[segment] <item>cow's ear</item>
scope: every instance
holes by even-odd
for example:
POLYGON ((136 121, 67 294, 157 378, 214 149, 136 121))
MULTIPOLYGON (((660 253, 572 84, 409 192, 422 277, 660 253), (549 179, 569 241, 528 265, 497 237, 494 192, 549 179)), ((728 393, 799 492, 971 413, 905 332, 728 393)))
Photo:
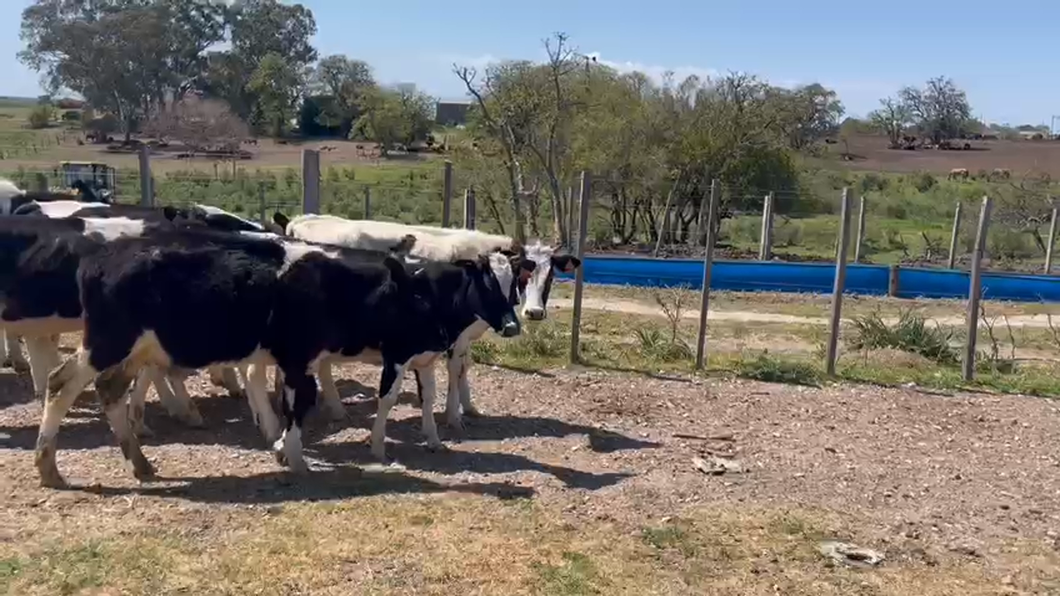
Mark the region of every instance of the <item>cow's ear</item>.
POLYGON ((383 262, 387 268, 393 281, 399 288, 403 287, 411 281, 410 277, 406 268, 400 259, 391 255, 387 255, 383 262))
POLYGON ((179 214, 178 209, 172 206, 167 205, 162 208, 162 212, 164 217, 169 221, 173 221, 179 214))
POLYGON ((274 212, 273 218, 273 222, 278 226, 286 233, 287 227, 290 222, 290 219, 282 213, 277 211, 278 212, 274 212))
POLYGON ((552 263, 553 267, 564 273, 572 273, 582 264, 579 258, 569 254, 561 254, 552 256, 552 263))

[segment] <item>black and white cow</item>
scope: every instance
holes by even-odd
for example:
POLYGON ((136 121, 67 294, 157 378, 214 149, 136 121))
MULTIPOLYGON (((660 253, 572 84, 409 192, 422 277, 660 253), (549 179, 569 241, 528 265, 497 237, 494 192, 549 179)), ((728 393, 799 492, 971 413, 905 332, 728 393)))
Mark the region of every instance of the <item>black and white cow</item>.
MULTIPOLYGON (((278 213, 273 217, 276 224, 284 226, 289 237, 356 248, 381 250, 408 236, 416 237, 409 254, 420 258, 446 260, 491 256, 498 278, 511 284, 510 294, 513 304, 522 304, 522 314, 532 320, 545 319, 547 301, 556 268, 569 272, 580 266, 580 259, 538 242, 526 246, 517 244, 511 237, 470 230, 409 225, 369 220, 350 220, 328 215, 304 215, 289 219, 278 213), (505 278, 500 272, 504 259, 500 255, 508 258, 512 271, 518 274, 505 278)), ((480 324, 467 329, 447 355, 448 388, 446 403, 447 423, 459 432, 462 427, 461 412, 469 416, 479 415, 471 401, 467 373, 471 364, 470 345, 485 333, 486 327, 480 324)), ((320 381, 325 403, 335 412, 342 406, 328 365, 322 365, 320 371, 320 381)), ((419 371, 418 378, 424 374, 433 374, 433 371, 419 371)))
MULTIPOLYGON (((55 461, 55 437, 62 419, 81 390, 93 379, 108 419, 137 478, 151 477, 153 470, 130 429, 124 391, 142 365, 198 369, 214 364, 250 363, 252 371, 274 363, 283 373, 285 427, 273 446, 279 459, 298 472, 308 470, 301 451, 302 421, 316 401, 316 383, 311 374, 315 363, 334 354, 382 363, 379 408, 372 430, 372 452, 383 459, 386 417, 397 398, 404 369, 429 365, 451 345, 450 332, 480 318, 505 336, 519 333, 518 319, 486 261, 431 262, 409 267, 395 256, 292 241, 250 237, 202 230, 182 230, 139 238, 119 238, 81 261, 78 277, 85 329, 81 350, 52 373, 35 459, 44 485, 63 486, 55 461)), ((261 407, 264 396, 263 376, 252 373, 246 390, 261 407)))
MULTIPOLYGON (((264 226, 244 219, 215 207, 197 205, 187 208, 168 206, 159 208, 134 205, 91 203, 68 200, 57 200, 45 202, 32 201, 18 206, 13 215, 27 217, 61 218, 66 217, 93 218, 124 218, 164 224, 170 222, 177 225, 202 225, 218 230, 259 232, 278 229, 274 224, 264 226)), ((149 385, 153 382, 167 408, 178 413, 180 418, 193 425, 201 425, 201 419, 190 400, 183 383, 188 371, 175 371, 164 379, 155 371, 145 369, 134 390, 144 395, 132 398, 133 403, 142 403, 149 385), (187 403, 185 407, 174 410, 172 406, 179 403, 187 403)), ((43 397, 43 379, 40 367, 32 365, 32 359, 36 357, 54 365, 58 363, 58 336, 52 336, 47 343, 38 337, 31 352, 29 368, 34 375, 35 391, 43 397)), ((239 397, 243 392, 234 368, 222 367, 209 370, 213 384, 224 386, 232 396, 239 397)), ((22 356, 17 346, 17 336, 4 331, 5 341, 14 339, 11 351, 16 360, 22 356)), ((143 423, 143 418, 134 416, 134 424, 138 434, 150 434, 150 430, 143 423)), ((142 409, 135 412, 142 415, 142 409)))
MULTIPOLYGON (((108 206, 100 210, 112 217, 53 218, 26 216, 0 217, 0 250, 4 251, 0 264, 0 328, 8 339, 24 336, 30 357, 29 367, 37 396, 43 399, 48 372, 59 363, 58 341, 61 333, 79 331, 81 327, 81 314, 76 285, 76 271, 80 258, 97 250, 106 242, 122 236, 139 235, 176 226, 203 226, 207 224, 196 217, 188 219, 188 213, 170 209, 139 213, 122 206, 108 206), (124 212, 137 218, 113 216, 118 212, 124 212)), ((189 411, 184 404, 191 405, 180 379, 170 378, 168 383, 156 383, 161 401, 176 416, 193 425, 201 424, 201 418, 193 409, 189 411)), ((236 378, 226 385, 238 392, 240 388, 236 378)), ((147 391, 147 379, 138 384, 138 390, 147 391)), ((14 351, 21 355, 16 343, 14 351)), ((41 204, 50 206, 58 202, 41 204)))
POLYGON ((101 204, 110 204, 107 200, 94 193, 83 181, 75 181, 74 186, 77 193, 46 191, 27 191, 18 187, 15 183, 8 179, 0 178, 0 215, 10 215, 21 205, 32 202, 75 201, 84 203, 101 204))

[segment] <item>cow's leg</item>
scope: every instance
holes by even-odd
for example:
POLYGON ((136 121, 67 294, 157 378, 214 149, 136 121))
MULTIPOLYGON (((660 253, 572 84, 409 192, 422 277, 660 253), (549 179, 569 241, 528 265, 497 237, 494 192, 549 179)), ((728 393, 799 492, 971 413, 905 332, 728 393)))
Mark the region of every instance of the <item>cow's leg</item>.
POLYGON ((268 444, 274 444, 281 436, 282 428, 271 401, 267 387, 267 364, 255 363, 248 367, 246 378, 246 389, 247 397, 255 423, 261 431, 268 444))
POLYGON ((414 370, 417 384, 417 393, 421 396, 422 402, 421 408, 422 420, 422 429, 427 441, 427 447, 432 450, 438 450, 442 448, 442 444, 439 438, 434 416, 434 403, 437 391, 436 386, 435 367, 433 363, 428 366, 414 370))
POLYGON ((78 396, 96 375, 96 371, 88 362, 88 353, 83 351, 75 356, 67 359, 49 375, 48 386, 35 452, 35 464, 39 473, 41 485, 45 487, 61 488, 67 484, 58 471, 56 463, 56 437, 62 421, 78 396))
POLYGON ((7 341, 8 332, 4 329, 0 329, 0 366, 8 366, 9 364, 8 359, 9 353, 7 341))
POLYGON ((36 336, 25 338, 30 362, 30 368, 35 397, 43 402, 44 397, 47 391, 47 379, 51 371, 59 365, 58 336, 36 336))
POLYGON ((329 360, 325 359, 318 364, 318 376, 321 389, 321 399, 323 408, 331 420, 339 421, 345 419, 346 415, 346 411, 334 381, 333 372, 333 364, 329 360))
POLYGON ((473 364, 473 360, 469 346, 462 356, 462 364, 458 380, 458 384, 460 401, 464 415, 470 417, 480 417, 481 413, 477 409, 471 402, 471 392, 468 377, 468 372, 473 364))
POLYGON ((460 396, 459 391, 459 383, 461 372, 463 365, 463 360, 461 356, 451 351, 446 359, 447 381, 447 390, 445 411, 447 424, 453 432, 459 435, 463 433, 463 426, 459 400, 460 396))
POLYGON ((7 351, 7 361, 14 370, 21 373, 27 372, 31 372, 31 368, 22 352, 19 336, 7 330, 4 338, 7 351))
POLYGON ((209 369, 209 374, 212 384, 224 387, 228 392, 230 397, 239 398, 244 397, 244 392, 234 367, 228 366, 211 366, 209 369))
MULTIPOLYGON (((186 370, 175 371, 170 369, 164 376, 163 383, 156 383, 156 387, 168 381, 168 385, 172 392, 173 400, 174 416, 193 427, 202 427, 204 423, 203 419, 186 388, 185 381, 192 371, 186 370)), ((160 392, 160 401, 163 393, 160 392)))
POLYGON ((141 450, 138 438, 131 428, 126 401, 126 392, 134 379, 133 375, 129 374, 127 365, 121 363, 105 370, 99 374, 95 383, 100 402, 125 458, 132 466, 134 476, 139 480, 146 480, 154 476, 154 469, 141 450))
POLYGON ((151 375, 161 403, 171 415, 192 427, 204 427, 204 421, 201 414, 188 393, 184 382, 193 371, 172 369, 164 371, 156 367, 151 375))
POLYGON ((300 473, 309 472, 302 451, 302 432, 304 419, 317 400, 317 390, 315 378, 305 372, 298 374, 287 373, 282 388, 284 398, 282 403, 286 426, 281 437, 274 445, 278 462, 287 465, 293 472, 300 473))
POLYGON ((381 376, 380 388, 378 394, 378 401, 377 414, 373 424, 371 436, 371 450, 373 455, 381 461, 385 461, 385 439, 387 418, 390 411, 397 401, 407 363, 400 363, 384 358, 381 376))
POLYGON ((146 395, 152 383, 151 372, 151 366, 145 366, 139 370, 129 394, 129 400, 128 405, 131 429, 138 437, 146 437, 153 436, 154 432, 148 427, 144 421, 146 395))

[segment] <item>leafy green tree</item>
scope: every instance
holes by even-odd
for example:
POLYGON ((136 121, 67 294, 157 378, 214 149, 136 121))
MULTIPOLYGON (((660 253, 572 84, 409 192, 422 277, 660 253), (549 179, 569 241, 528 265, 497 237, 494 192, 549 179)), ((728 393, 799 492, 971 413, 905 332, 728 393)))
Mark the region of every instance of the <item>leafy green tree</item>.
POLYGON ((789 146, 795 150, 804 150, 814 147, 824 139, 835 134, 838 130, 840 121, 844 112, 844 108, 835 91, 826 88, 819 84, 815 83, 791 89, 772 88, 770 92, 775 102, 778 113, 778 124, 787 137, 789 146))
POLYGON ((320 111, 316 118, 319 124, 328 128, 338 128, 343 137, 349 136, 353 122, 358 118, 367 94, 373 91, 376 85, 371 69, 367 63, 340 55, 331 55, 322 59, 315 68, 311 81, 313 90, 328 100, 320 102, 320 111))
MULTIPOLYGON (((226 23, 230 32, 231 50, 206 53, 206 67, 199 80, 198 87, 211 96, 221 98, 244 120, 260 120, 264 107, 260 103, 264 99, 251 89, 250 82, 267 56, 273 54, 283 57, 284 61, 299 73, 298 78, 304 81, 304 72, 318 55, 311 43, 311 37, 317 32, 316 23, 311 11, 301 4, 287 4, 272 0, 235 0, 226 12, 226 23)), ((274 95, 269 101, 276 100, 274 95)))
POLYGON ((76 92, 97 108, 116 115, 127 138, 140 120, 163 102, 168 93, 179 96, 189 89, 202 70, 202 50, 223 39, 222 8, 209 0, 115 0, 91 3, 62 0, 37 0, 22 12, 21 36, 25 46, 18 56, 27 65, 42 73, 45 85, 52 93, 64 88, 76 92))
POLYGON ((289 62, 281 55, 274 52, 266 55, 260 62, 247 84, 248 91, 254 93, 257 100, 256 120, 273 136, 283 136, 288 130, 290 122, 294 117, 303 82, 302 73, 297 66, 289 62))
POLYGON ((405 90, 374 89, 366 94, 363 101, 363 113, 354 127, 354 134, 379 144, 381 153, 384 157, 399 144, 407 145, 425 138, 431 127, 430 111, 432 106, 431 98, 421 93, 405 90))

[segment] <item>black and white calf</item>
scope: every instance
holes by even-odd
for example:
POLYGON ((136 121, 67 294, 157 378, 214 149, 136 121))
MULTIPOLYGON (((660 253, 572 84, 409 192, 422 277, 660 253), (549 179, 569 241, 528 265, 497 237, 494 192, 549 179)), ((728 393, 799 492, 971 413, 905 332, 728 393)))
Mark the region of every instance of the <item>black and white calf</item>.
MULTIPOLYGON (((195 205, 188 209, 169 206, 159 208, 129 205, 84 202, 68 200, 58 200, 45 202, 30 201, 15 208, 14 215, 24 217, 62 218, 69 217, 98 219, 103 218, 124 218, 157 224, 202 225, 215 229, 234 231, 262 231, 276 228, 275 224, 265 227, 214 207, 195 205)), ((201 425, 201 419, 190 400, 182 381, 191 371, 173 371, 165 378, 157 371, 145 368, 133 391, 142 395, 133 398, 133 403, 142 403, 152 379, 165 406, 189 424, 201 425), (184 402, 188 405, 174 410, 173 405, 184 402)), ((58 364, 58 336, 51 336, 46 343, 44 338, 36 338, 31 352, 29 368, 34 376, 35 391, 43 397, 43 377, 48 371, 32 364, 34 357, 48 363, 58 364)), ((242 390, 235 370, 229 366, 209 370, 213 383, 225 387, 232 396, 242 396, 242 390)), ((143 425, 143 420, 141 415, 133 419, 137 433, 150 434, 150 429, 143 425)), ((5 331, 6 338, 18 337, 5 331)), ((140 408, 135 414, 143 414, 140 408)))
MULTIPOLYGON (((509 292, 513 304, 522 303, 522 314, 533 320, 545 319, 547 300, 556 269, 571 272, 581 264, 578 259, 539 242, 526 246, 517 244, 511 237, 468 230, 408 225, 368 220, 349 220, 329 215, 302 215, 289 220, 278 212, 273 218, 276 223, 283 226, 290 237, 356 248, 380 250, 410 236, 416 238, 409 252, 416 257, 439 260, 450 260, 483 256, 490 258, 496 275, 509 292), (509 267, 513 273, 504 274, 509 267)), ((460 412, 473 417, 478 414, 471 401, 467 373, 471 364, 470 345, 485 333, 487 327, 481 324, 471 326, 462 333, 446 356, 448 379, 446 414, 448 424, 458 430, 462 427, 460 412)), ((320 381, 324 400, 331 411, 342 412, 342 407, 329 367, 326 362, 320 369, 320 381)), ((418 379, 421 384, 425 374, 433 374, 433 370, 419 372, 418 379)), ((427 381, 433 385, 433 378, 427 381)))
MULTIPOLYGON (((196 369, 215 364, 249 364, 253 370, 274 363, 283 373, 283 407, 286 424, 274 446, 280 459, 296 472, 308 470, 301 451, 302 421, 316 400, 316 384, 311 374, 316 362, 333 354, 382 363, 379 409, 372 431, 372 452, 383 458, 386 416, 397 397, 404 369, 427 365, 451 345, 450 329, 462 328, 470 320, 483 319, 505 336, 519 333, 518 320, 487 263, 482 262, 430 263, 410 267, 394 256, 291 241, 260 238, 198 230, 185 230, 142 238, 121 238, 81 261, 78 277, 85 329, 81 350, 52 373, 35 457, 43 485, 63 486, 55 461, 55 438, 62 419, 79 392, 93 379, 111 426, 137 478, 147 478, 154 473, 129 425, 124 392, 142 365, 196 369)), ((251 373, 247 389, 253 401, 268 402, 258 375, 251 373)))

